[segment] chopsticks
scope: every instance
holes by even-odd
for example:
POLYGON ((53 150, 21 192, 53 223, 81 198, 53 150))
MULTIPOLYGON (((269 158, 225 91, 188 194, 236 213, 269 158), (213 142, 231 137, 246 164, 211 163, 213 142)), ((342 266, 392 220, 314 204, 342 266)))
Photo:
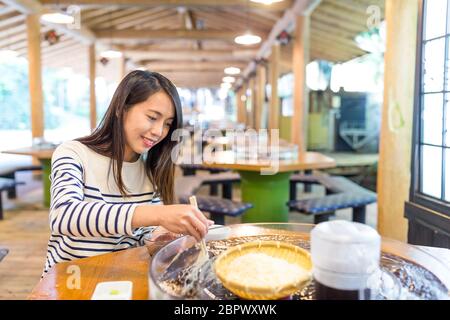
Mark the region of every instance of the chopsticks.
MULTIPOLYGON (((200 245, 202 252, 202 254, 206 257, 204 258, 209 258, 206 245, 205 239, 204 238, 200 241, 200 245)), ((190 196, 192 197, 189 197, 190 204, 198 208, 197 201, 195 196, 190 196)))

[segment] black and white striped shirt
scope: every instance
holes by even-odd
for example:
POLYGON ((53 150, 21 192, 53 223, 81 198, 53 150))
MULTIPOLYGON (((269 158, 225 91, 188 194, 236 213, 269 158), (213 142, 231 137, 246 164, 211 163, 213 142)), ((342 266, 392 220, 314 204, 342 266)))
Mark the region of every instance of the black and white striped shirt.
POLYGON ((129 191, 130 196, 125 198, 120 193, 110 168, 110 158, 100 155, 78 141, 69 141, 60 145, 55 151, 52 158, 50 220, 51 235, 48 243, 47 256, 44 273, 56 263, 112 252, 143 244, 143 237, 155 227, 132 229, 131 222, 136 206, 140 204, 162 204, 159 198, 155 196, 153 188, 145 173, 144 162, 140 159, 133 163, 123 162, 122 177, 125 185, 129 191))

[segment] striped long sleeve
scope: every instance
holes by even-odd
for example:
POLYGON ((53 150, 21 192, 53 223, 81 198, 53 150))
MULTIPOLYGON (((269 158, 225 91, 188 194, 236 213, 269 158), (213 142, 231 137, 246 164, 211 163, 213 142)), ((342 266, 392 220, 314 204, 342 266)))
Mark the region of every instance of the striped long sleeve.
POLYGON ((46 261, 43 275, 56 263, 78 259, 143 245, 144 238, 154 230, 154 226, 143 227, 132 229, 131 222, 136 206, 144 204, 163 204, 157 196, 146 174, 143 159, 133 162, 123 162, 122 177, 130 192, 126 198, 121 195, 116 184, 110 168, 110 158, 99 154, 77 141, 67 141, 59 146, 55 151, 52 158, 51 187, 51 204, 49 218, 51 233, 48 244, 46 261))
POLYGON ((117 204, 107 203, 103 201, 86 201, 84 193, 84 168, 77 154, 66 149, 63 156, 59 156, 56 151, 52 160, 51 187, 50 227, 53 235, 58 235, 78 237, 106 237, 114 235, 133 235, 133 231, 131 225, 132 216, 137 205, 134 203, 123 203, 117 204))

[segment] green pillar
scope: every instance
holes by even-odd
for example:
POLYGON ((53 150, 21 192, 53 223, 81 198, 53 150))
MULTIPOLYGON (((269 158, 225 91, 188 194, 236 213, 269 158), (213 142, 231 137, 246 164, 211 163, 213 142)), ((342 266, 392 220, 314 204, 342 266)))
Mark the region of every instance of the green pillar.
POLYGON ((50 191, 51 185, 50 181, 51 167, 51 159, 40 159, 41 164, 43 169, 43 174, 42 178, 43 182, 43 190, 44 194, 43 199, 43 203, 44 207, 49 208, 50 206, 50 191))
POLYGON ((278 173, 274 175, 263 175, 258 171, 239 171, 241 178, 242 201, 251 203, 255 206, 243 215, 242 221, 247 223, 250 222, 288 222, 288 217, 289 211, 286 204, 289 199, 289 181, 291 173, 289 172, 278 173))

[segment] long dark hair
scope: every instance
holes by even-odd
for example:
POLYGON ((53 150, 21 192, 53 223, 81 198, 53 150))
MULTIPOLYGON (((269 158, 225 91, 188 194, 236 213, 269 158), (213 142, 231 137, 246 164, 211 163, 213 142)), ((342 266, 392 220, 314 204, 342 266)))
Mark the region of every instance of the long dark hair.
POLYGON ((171 152, 177 141, 171 141, 171 136, 174 130, 182 127, 182 111, 180 99, 175 86, 170 80, 158 73, 154 72, 136 70, 129 73, 119 84, 113 96, 110 104, 100 124, 91 135, 76 139, 98 153, 110 157, 114 179, 122 195, 127 197, 128 191, 122 179, 122 170, 125 145, 124 118, 126 111, 135 105, 145 101, 152 95, 158 92, 165 92, 171 99, 175 109, 175 118, 166 137, 156 145, 149 150, 145 162, 146 173, 157 192, 166 205, 174 203, 174 180, 175 164, 171 160, 171 152))

